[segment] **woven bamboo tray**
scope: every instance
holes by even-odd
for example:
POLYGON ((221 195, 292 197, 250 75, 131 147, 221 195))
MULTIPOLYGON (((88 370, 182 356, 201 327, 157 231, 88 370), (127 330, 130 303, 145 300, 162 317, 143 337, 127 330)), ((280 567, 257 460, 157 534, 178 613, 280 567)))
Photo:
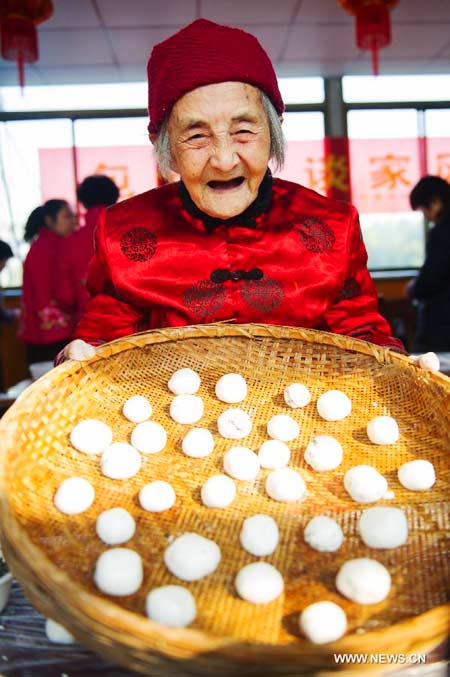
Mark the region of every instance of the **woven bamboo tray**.
MULTIPOLYGON (((343 667, 334 660, 333 653, 423 653, 440 643, 450 632, 449 498, 450 476, 450 378, 421 370, 409 358, 361 341, 322 332, 277 326, 220 324, 152 331, 103 345, 95 357, 86 363, 67 362, 28 388, 1 421, 0 489, 2 542, 7 562, 33 604, 44 614, 64 624, 84 645, 129 668, 153 675, 276 675, 325 674, 343 667), (198 490, 207 477, 222 471, 222 456, 236 442, 218 437, 216 418, 228 406, 214 398, 214 384, 219 376, 232 371, 244 374, 249 386, 249 397, 240 405, 254 420, 252 433, 240 442, 256 450, 266 438, 265 424, 274 413, 288 413, 300 422, 301 436, 291 444, 291 467, 299 469, 308 486, 308 497, 301 503, 284 504, 273 501, 264 493, 265 469, 254 482, 238 482, 238 498, 224 511, 202 507, 198 490), (167 429, 170 443, 162 453, 146 456, 139 474, 127 481, 113 481, 100 474, 98 457, 90 458, 72 449, 67 437, 80 419, 94 416, 113 426, 116 441, 127 441, 133 426, 120 412, 124 400, 136 393, 147 395, 154 407, 152 418, 167 429), (222 562, 214 574, 188 586, 197 601, 198 617, 189 629, 169 629, 145 618, 144 597, 154 586, 177 582, 166 569, 161 558, 169 538, 191 530, 214 539, 222 549, 222 562), (362 506, 351 501, 341 482, 346 470, 359 462, 374 465, 386 478, 396 498, 379 503, 405 509, 411 531, 407 544, 399 549, 371 551, 358 538, 356 527, 362 506), (108 599, 95 588, 92 577, 95 560, 106 547, 95 535, 95 519, 103 509, 124 506, 137 520, 136 534, 127 545, 140 553, 144 563, 144 584, 135 596, 108 599), (265 559, 282 571, 286 593, 270 604, 254 606, 236 597, 233 582, 237 570, 255 559, 240 547, 238 536, 243 518, 260 511, 272 515, 280 525, 281 543, 273 555, 265 559), (211 457, 190 459, 180 451, 180 442, 189 427, 174 423, 167 414, 171 396, 166 384, 172 372, 181 367, 191 367, 201 374, 205 415, 199 423, 215 432, 216 446, 211 457), (371 556, 388 566, 394 584, 388 599, 374 606, 359 606, 339 596, 334 585, 335 573, 345 560, 359 556, 371 556), (349 633, 333 645, 315 646, 301 637, 297 624, 298 612, 311 602, 321 599, 335 600, 347 611, 349 633), (53 494, 63 478, 82 475, 94 485, 97 497, 87 512, 71 517, 60 514, 53 505, 53 494), (347 538, 338 553, 317 553, 303 542, 303 528, 312 516, 326 514, 338 520, 347 538), (303 460, 303 450, 314 433, 337 436, 345 451, 343 464, 333 472, 315 473, 303 460), (398 483, 396 472, 399 464, 417 457, 433 461, 438 480, 429 492, 408 492, 398 483), (169 479, 178 495, 174 508, 159 514, 145 513, 136 502, 140 487, 153 479, 169 479), (315 402, 320 394, 333 387, 345 391, 353 401, 353 413, 344 421, 326 422, 316 414, 315 402), (381 447, 370 444, 364 431, 369 418, 388 413, 398 420, 402 436, 395 446, 381 447), (308 385, 313 401, 303 409, 289 410, 282 397, 284 386, 296 380, 308 385)), ((379 665, 356 665, 356 672, 383 668, 379 665)))

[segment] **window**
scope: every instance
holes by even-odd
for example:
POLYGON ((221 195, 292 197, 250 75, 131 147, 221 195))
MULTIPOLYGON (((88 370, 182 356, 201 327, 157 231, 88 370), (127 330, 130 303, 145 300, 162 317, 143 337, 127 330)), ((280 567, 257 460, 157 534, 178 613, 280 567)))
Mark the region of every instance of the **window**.
POLYGON ((323 140, 324 136, 324 127, 323 112, 290 112, 284 114, 283 131, 287 143, 286 152, 286 161, 283 170, 276 175, 281 178, 302 184, 319 192, 325 193, 325 176, 323 140))
POLYGON ((156 170, 152 147, 148 137, 147 125, 149 121, 144 117, 134 117, 132 118, 114 118, 79 120, 74 122, 74 132, 76 147, 78 181, 91 174, 106 174, 115 181, 120 191, 120 199, 124 199, 153 188, 157 185, 156 170))
POLYGON ((0 123, 0 154, 1 158, 0 195, 0 239, 7 241, 11 246, 16 256, 9 261, 0 278, 2 287, 22 285, 22 261, 29 247, 22 241, 25 223, 31 211, 47 199, 61 197, 74 203, 74 184, 73 161, 70 153, 64 151, 72 145, 71 124, 70 120, 60 119, 16 121, 0 123), (46 169, 40 151, 44 146, 58 154, 58 162, 46 169), (61 189, 60 177, 65 177, 70 187, 68 191, 61 189), (49 191, 43 190, 45 183, 49 191))
POLYGON ((427 155, 427 170, 429 174, 439 175, 445 180, 450 181, 450 108, 445 109, 433 110, 425 110, 425 117, 426 145, 427 155))
POLYGON ((418 112, 414 109, 388 109, 384 110, 350 110, 347 115, 350 144, 350 155, 352 200, 360 212, 362 230, 369 257, 369 268, 374 269, 403 269, 419 267, 423 263, 424 251, 424 227, 421 215, 411 211, 409 204, 409 194, 422 172, 418 134, 418 112))

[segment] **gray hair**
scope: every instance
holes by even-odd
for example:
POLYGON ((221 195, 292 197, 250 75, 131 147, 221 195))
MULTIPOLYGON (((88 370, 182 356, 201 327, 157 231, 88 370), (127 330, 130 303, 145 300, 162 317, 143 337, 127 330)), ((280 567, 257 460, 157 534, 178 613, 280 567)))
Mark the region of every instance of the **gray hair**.
MULTIPOLYGON (((281 170, 284 164, 285 158, 285 143, 281 125, 281 120, 273 104, 267 95, 259 89, 261 96, 262 104, 266 113, 269 127, 270 137, 270 159, 274 161, 275 170, 281 170)), ((166 116, 161 126, 154 143, 154 150, 160 171, 163 177, 169 177, 171 170, 171 154, 170 141, 168 129, 168 120, 169 116, 166 116)))

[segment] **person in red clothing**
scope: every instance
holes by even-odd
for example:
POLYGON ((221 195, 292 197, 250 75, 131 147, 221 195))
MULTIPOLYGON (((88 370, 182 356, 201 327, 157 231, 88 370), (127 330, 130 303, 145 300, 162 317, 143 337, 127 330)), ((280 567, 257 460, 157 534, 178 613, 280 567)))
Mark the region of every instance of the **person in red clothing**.
POLYGON ((58 266, 58 275, 57 298, 60 306, 72 314, 78 322, 85 310, 89 299, 89 295, 86 288, 86 281, 89 262, 94 253, 94 234, 97 223, 105 208, 116 203, 119 196, 119 190, 113 180, 103 175, 92 175, 85 178, 78 187, 77 194, 78 199, 86 210, 84 226, 77 230, 63 241, 58 266))
POLYGON ((62 241, 74 230, 76 219, 67 202, 59 199, 52 199, 35 209, 29 216, 26 224, 24 238, 31 246, 24 263, 23 276, 22 311, 18 337, 27 344, 28 363, 53 360, 56 355, 71 337, 75 325, 73 316, 61 309, 56 300, 56 290, 58 283, 56 272, 62 241))
POLYGON ((163 176, 171 169, 180 175, 181 180, 130 198, 108 209, 101 217, 96 233, 96 252, 91 264, 88 282, 91 299, 74 335, 79 339, 65 348, 64 356, 82 359, 93 354, 95 345, 145 329, 232 320, 238 323, 256 322, 300 326, 349 335, 403 351, 402 342, 392 337, 388 323, 378 312, 376 291, 367 269, 367 257, 356 210, 351 204, 331 200, 298 184, 272 177, 268 166, 271 159, 279 167, 285 159, 281 124, 284 107, 272 64, 257 39, 245 31, 199 19, 154 47, 148 63, 150 134, 163 176))

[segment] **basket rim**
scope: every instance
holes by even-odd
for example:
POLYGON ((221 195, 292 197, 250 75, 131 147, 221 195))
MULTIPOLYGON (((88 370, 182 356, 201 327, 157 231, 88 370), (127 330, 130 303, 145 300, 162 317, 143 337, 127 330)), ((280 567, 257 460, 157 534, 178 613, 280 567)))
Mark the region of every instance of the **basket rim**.
MULTIPOLYGON (((14 517, 5 489, 5 472, 7 444, 0 454, 0 533, 12 572, 27 591, 27 582, 14 559, 16 555, 14 544, 20 545, 20 560, 25 562, 51 602, 70 598, 70 612, 77 611, 92 621, 100 624, 104 630, 120 632, 122 643, 151 651, 147 640, 152 640, 160 653, 177 658, 190 658, 202 653, 218 653, 223 657, 250 661, 254 658, 283 661, 315 655, 328 656, 337 651, 356 651, 370 643, 382 652, 386 642, 385 628, 360 634, 352 633, 331 644, 313 645, 296 637, 288 644, 263 644, 237 639, 232 636, 219 637, 202 630, 190 628, 172 628, 158 624, 145 616, 125 609, 113 601, 90 592, 53 563, 39 546, 33 543, 27 532, 14 517)), ((419 367, 414 359, 390 349, 351 337, 315 330, 276 325, 215 323, 153 330, 117 339, 98 347, 94 356, 84 362, 69 360, 43 376, 25 390, 0 421, 0 435, 5 434, 19 404, 32 400, 38 392, 42 396, 61 381, 84 367, 123 351, 153 344, 197 338, 229 337, 291 339, 334 346, 343 350, 369 355, 381 364, 398 364, 417 373, 424 379, 450 386, 450 378, 440 373, 428 372, 419 367)), ((421 643, 429 649, 446 638, 450 621, 450 602, 391 625, 399 637, 408 638, 409 646, 421 643), (431 624, 435 624, 434 637, 428 640, 431 624)), ((85 639, 77 626, 71 626, 69 613, 63 616, 66 628, 85 639)), ((58 618, 58 606, 54 603, 54 616, 58 618)))

